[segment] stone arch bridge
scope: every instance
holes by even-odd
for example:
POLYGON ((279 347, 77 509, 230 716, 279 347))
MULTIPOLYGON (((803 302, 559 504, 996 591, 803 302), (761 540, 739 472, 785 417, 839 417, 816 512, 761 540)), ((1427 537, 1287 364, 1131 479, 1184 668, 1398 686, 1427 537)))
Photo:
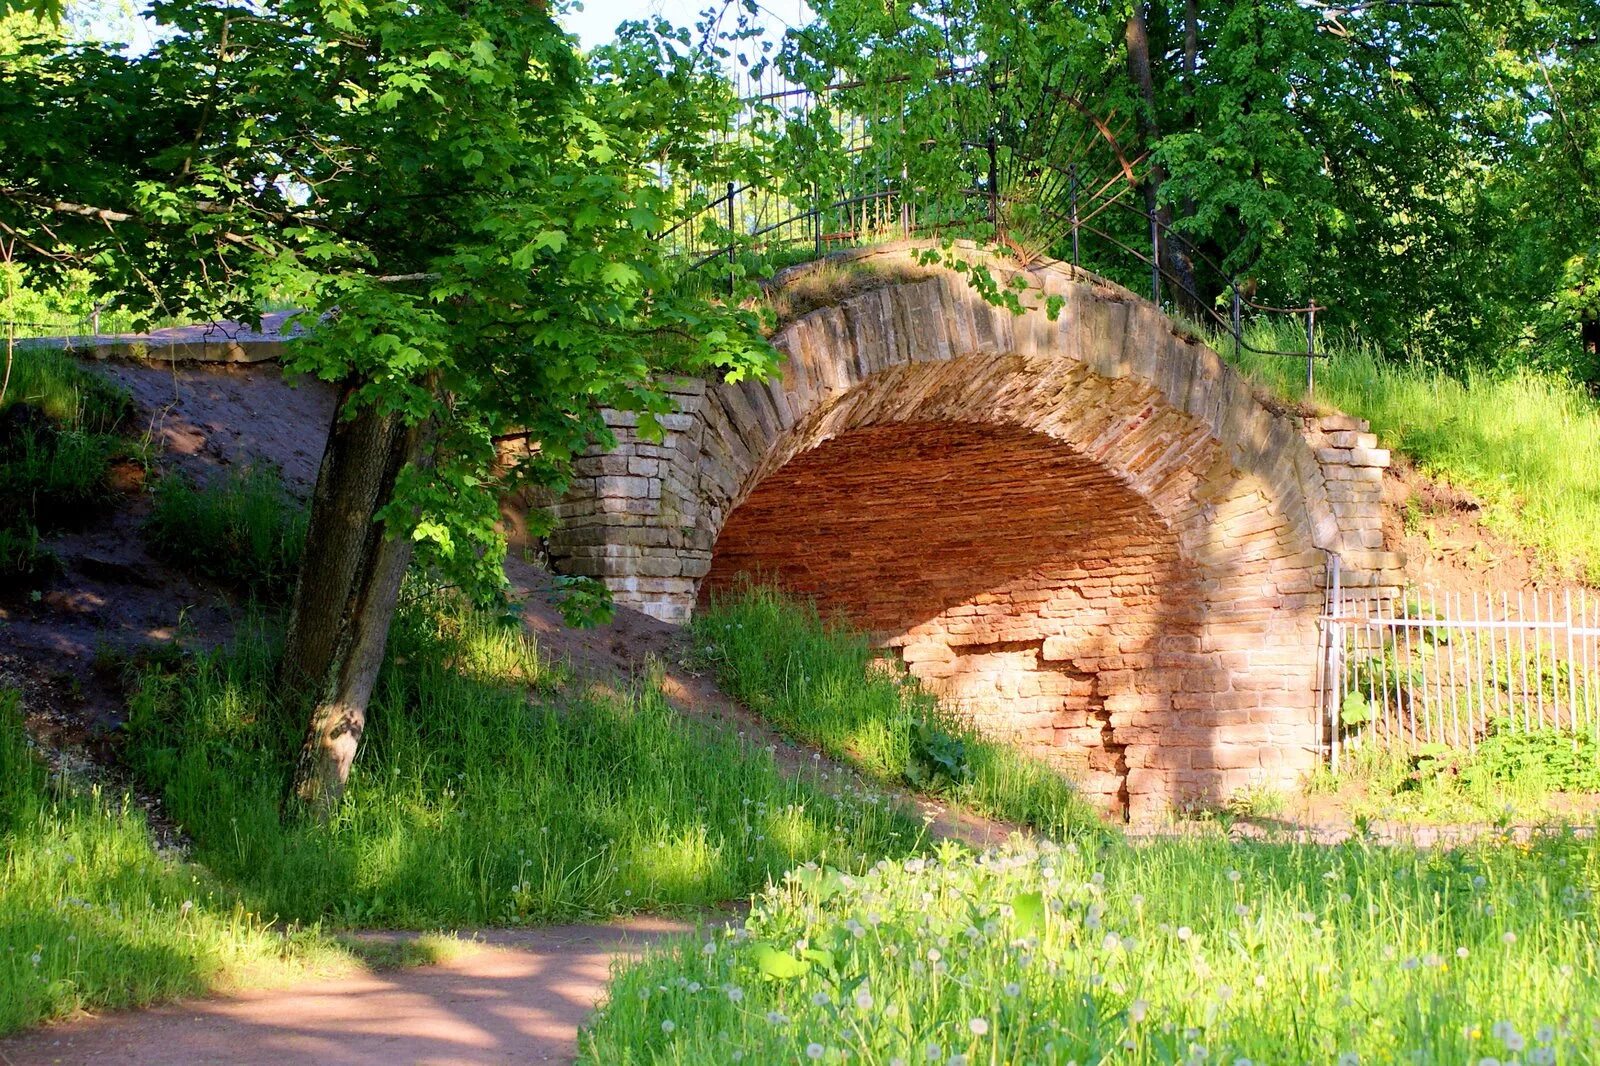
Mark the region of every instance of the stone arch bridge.
MULTIPOLYGON (((1058 262, 1026 269, 965 250, 1002 280, 1025 279, 1022 315, 988 304, 960 273, 917 266, 916 243, 848 252, 830 261, 879 271, 885 282, 808 312, 775 334, 783 372, 769 382, 682 383, 662 441, 640 439, 631 415, 610 414, 618 447, 581 458, 549 546, 556 570, 602 578, 620 602, 676 623, 742 572, 760 572, 867 627, 926 684, 972 716, 979 726, 1058 760, 1090 797, 1140 818, 1175 802, 1221 799, 1243 785, 1287 785, 1316 761, 1327 737, 1316 697, 1322 668, 1317 625, 1332 555, 1348 579, 1397 586, 1401 559, 1382 549, 1381 480, 1388 459, 1362 425, 1344 416, 1305 418, 1272 409, 1207 346, 1129 290, 1058 262)), ((775 285, 791 283, 815 264, 781 274, 775 285)))

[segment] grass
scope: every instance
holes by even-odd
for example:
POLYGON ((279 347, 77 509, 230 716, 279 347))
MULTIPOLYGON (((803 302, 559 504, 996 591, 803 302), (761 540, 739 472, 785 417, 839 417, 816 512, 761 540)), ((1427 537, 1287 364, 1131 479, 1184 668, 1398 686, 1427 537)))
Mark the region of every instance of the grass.
MULTIPOLYGON (((1600 585, 1600 405, 1575 383, 1547 376, 1474 373, 1459 378, 1418 365, 1384 360, 1371 346, 1335 336, 1321 339, 1331 357, 1317 363, 1315 400, 1370 421, 1382 444, 1410 456, 1424 473, 1466 487, 1485 502, 1485 523, 1504 537, 1534 549, 1554 574, 1600 585)), ((1283 397, 1299 401, 1304 395, 1304 360, 1244 353, 1236 361, 1248 374, 1283 397)), ((1305 343, 1286 323, 1275 330, 1266 325, 1251 327, 1246 339, 1257 347, 1293 350, 1305 343)), ((1231 356, 1231 341, 1223 338, 1216 349, 1231 356)))
POLYGON ((691 627, 699 657, 714 667, 721 686, 788 733, 854 765, 880 780, 897 783, 933 781, 948 799, 981 813, 1030 827, 1054 837, 1100 831, 1100 822, 1061 773, 1005 744, 984 739, 969 724, 946 711, 912 679, 880 657, 863 634, 840 622, 825 622, 811 604, 790 597, 767 585, 748 583, 717 597, 696 615, 691 627), (961 769, 956 775, 930 773, 927 763, 953 754, 961 769))
POLYGON ((1563 835, 1520 846, 1496 840, 1456 851, 1238 843, 1215 836, 1132 845, 1020 847, 977 858, 950 846, 935 861, 883 862, 861 877, 806 870, 762 897, 742 927, 656 951, 615 980, 609 1001, 580 1038, 581 1061, 609 1066, 650 1063, 1221 1063, 1312 1062, 1333 1064, 1591 1061, 1600 1051, 1600 933, 1592 890, 1600 871, 1600 844, 1563 835))
POLYGON ((523 633, 461 609, 426 609, 415 604, 399 617, 345 805, 328 825, 280 822, 279 803, 301 734, 297 715, 274 698, 271 648, 258 629, 231 652, 204 656, 178 672, 148 671, 130 702, 129 758, 194 840, 196 857, 238 887, 253 909, 286 919, 413 928, 462 924, 539 922, 666 908, 695 908, 747 895, 797 863, 814 859, 850 868, 916 848, 921 827, 892 805, 835 781, 786 778, 767 753, 683 719, 649 685, 629 694, 558 692, 523 633))
POLYGON ((133 412, 132 396, 109 380, 82 367, 74 357, 60 350, 29 348, 16 351, 8 388, 0 403, 0 411, 15 404, 25 404, 37 409, 59 426, 86 433, 114 433, 133 412))
POLYGON ((1587 731, 1550 727, 1526 731, 1498 722, 1479 740, 1473 752, 1429 744, 1414 752, 1379 746, 1347 748, 1338 774, 1325 771, 1308 782, 1308 791, 1347 794, 1352 814, 1363 820, 1449 824, 1535 824, 1571 814, 1561 799, 1600 793, 1600 767, 1595 736, 1587 731))
POLYGON ((306 535, 307 519, 304 507, 284 488, 280 474, 271 467, 256 466, 243 469, 233 468, 216 484, 203 486, 181 473, 168 473, 155 484, 152 510, 146 526, 152 551, 195 572, 268 600, 285 600, 292 591, 306 535))
POLYGON ((897 261, 832 261, 824 260, 801 273, 782 287, 765 291, 765 302, 775 319, 774 331, 816 309, 834 305, 855 294, 890 285, 910 282, 933 276, 932 271, 912 263, 897 261))
POLYGON ((84 1009, 136 1006, 249 981, 252 986, 347 963, 350 957, 313 929, 288 937, 272 929, 201 868, 160 856, 140 809, 123 796, 97 791, 82 792, 46 771, 25 736, 18 693, 0 689, 0 980, 0 1034, 84 1009))
POLYGON ((112 497, 107 481, 113 460, 137 453, 117 432, 132 412, 132 402, 127 393, 85 369, 61 352, 28 350, 17 353, 6 395, 0 399, 0 582, 16 588, 34 588, 57 571, 56 559, 40 541, 41 534, 88 520, 112 497))

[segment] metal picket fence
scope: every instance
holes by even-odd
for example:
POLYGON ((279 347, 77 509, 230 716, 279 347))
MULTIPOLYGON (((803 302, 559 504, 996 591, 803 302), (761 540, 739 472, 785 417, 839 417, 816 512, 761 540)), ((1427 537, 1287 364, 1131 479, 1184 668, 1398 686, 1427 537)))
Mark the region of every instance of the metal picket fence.
POLYGON ((1383 595, 1376 587, 1344 584, 1335 558, 1322 634, 1325 664, 1323 693, 1332 762, 1336 770, 1343 748, 1372 745, 1414 749, 1427 744, 1471 751, 1492 730, 1556 729, 1593 735, 1600 726, 1600 597, 1585 589, 1498 591, 1421 588, 1383 595))

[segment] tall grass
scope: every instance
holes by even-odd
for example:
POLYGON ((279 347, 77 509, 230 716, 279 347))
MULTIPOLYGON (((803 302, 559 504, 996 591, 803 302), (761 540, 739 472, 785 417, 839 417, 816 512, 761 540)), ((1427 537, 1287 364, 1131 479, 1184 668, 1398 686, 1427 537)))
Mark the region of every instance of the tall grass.
POLYGON ((39 540, 42 533, 91 519, 111 497, 106 481, 113 459, 137 451, 116 434, 133 410, 130 395, 58 351, 25 350, 17 354, 5 395, 0 400, 0 592, 35 585, 58 570, 57 560, 39 540))
POLYGON ((82 367, 74 357, 60 349, 24 348, 15 351, 9 384, 0 404, 0 409, 21 403, 39 409, 52 421, 63 428, 89 433, 111 433, 116 431, 133 412, 131 395, 104 377, 82 367))
POLYGON ((0 689, 0 970, 0 1033, 83 1009, 141 1005, 176 996, 201 993, 249 972, 256 983, 339 960, 332 945, 312 931, 289 939, 274 932, 202 869, 159 856, 141 811, 121 795, 76 791, 61 779, 52 780, 27 743, 16 692, 0 689))
POLYGON ((195 841, 197 857, 238 886, 255 910, 285 918, 414 927, 459 923, 520 923, 717 903, 749 894, 798 862, 817 859, 852 869, 917 846, 918 826, 879 797, 843 792, 840 782, 786 778, 768 754, 679 718, 652 688, 621 695, 554 692, 532 646, 520 631, 460 610, 427 611, 414 606, 399 617, 345 804, 328 825, 283 823, 278 808, 303 728, 293 709, 278 701, 272 685, 272 650, 258 631, 229 653, 206 656, 178 674, 148 673, 130 702, 130 759, 195 841))
POLYGON ((888 667, 861 633, 840 622, 825 622, 811 603, 790 597, 768 585, 748 583, 717 597, 694 617, 692 631, 698 655, 715 668, 720 683, 733 695, 789 733, 855 765, 883 781, 905 782, 920 743, 917 726, 924 725, 958 743, 968 769, 962 779, 945 783, 945 795, 958 804, 1056 836, 1099 830, 1099 821, 1061 773, 1007 745, 982 738, 967 722, 948 712, 901 669, 888 667))
POLYGON ((219 483, 202 486, 182 473, 169 473, 156 483, 147 529, 151 551, 199 573, 267 599, 285 599, 292 590, 306 536, 307 518, 305 508, 284 486, 278 471, 266 465, 231 469, 219 483))
POLYGON ((1494 840, 1456 852, 1354 844, 1338 847, 1244 844, 1216 838, 1010 850, 977 858, 946 847, 933 862, 882 863, 860 878, 804 870, 760 901, 742 928, 661 950, 622 974, 579 1044, 583 1062, 611 1066, 650 1063, 1128 1063, 1132 1064, 1593 1062, 1600 1049, 1600 924, 1592 891, 1600 872, 1600 844, 1561 835, 1523 846, 1494 840))
MULTIPOLYGON (((1316 363, 1316 400, 1370 421, 1382 444, 1410 456, 1424 472, 1463 485, 1485 501, 1487 524, 1509 539, 1532 548, 1557 573, 1600 584, 1600 405, 1574 383, 1551 377, 1470 372, 1461 378, 1421 366, 1382 359, 1369 344, 1327 335, 1321 343, 1332 356, 1316 363)), ((1305 360, 1245 353, 1235 359, 1241 368, 1284 398, 1303 399, 1305 360)), ((1246 339, 1256 347, 1294 350, 1305 342, 1290 324, 1252 326, 1246 339)), ((1218 350, 1231 357, 1231 340, 1218 340, 1218 350)))

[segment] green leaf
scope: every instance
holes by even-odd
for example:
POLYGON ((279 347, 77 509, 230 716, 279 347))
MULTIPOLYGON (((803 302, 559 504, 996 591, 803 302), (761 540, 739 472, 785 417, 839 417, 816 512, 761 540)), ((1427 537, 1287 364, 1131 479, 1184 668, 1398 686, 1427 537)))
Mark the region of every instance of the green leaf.
POLYGON ((568 239, 566 232, 559 230, 546 230, 539 233, 534 239, 532 243, 535 248, 542 248, 557 252, 561 251, 567 245, 568 239))
POLYGON ((801 961, 765 942, 757 942, 751 946, 751 957, 761 975, 767 980, 778 981, 790 980, 803 975, 811 969, 809 962, 801 961))
POLYGON ((802 953, 803 958, 819 964, 826 970, 832 971, 835 966, 835 955, 830 951, 819 948, 807 948, 802 953))
POLYGON ((1044 923, 1045 908, 1043 895, 1038 892, 1020 893, 1010 901, 1018 931, 1025 935, 1035 934, 1042 930, 1044 923))
POLYGON ((1373 716, 1372 708, 1367 699, 1358 692, 1352 691, 1346 694, 1341 705, 1340 717, 1342 724, 1348 727, 1352 727, 1361 725, 1372 720, 1373 716))

